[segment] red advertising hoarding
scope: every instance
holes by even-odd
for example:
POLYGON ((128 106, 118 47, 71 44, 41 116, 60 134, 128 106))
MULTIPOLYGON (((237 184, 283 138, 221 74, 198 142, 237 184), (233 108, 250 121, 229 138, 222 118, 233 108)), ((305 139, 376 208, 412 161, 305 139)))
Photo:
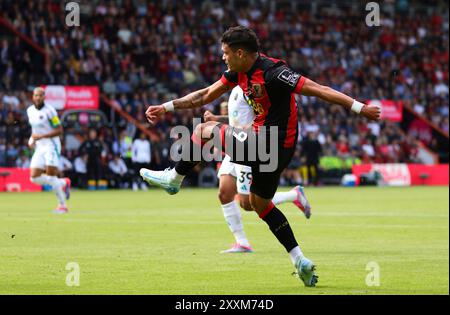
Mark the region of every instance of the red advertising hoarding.
POLYGON ((352 173, 359 178, 363 174, 378 171, 382 176, 386 184, 390 186, 399 186, 422 185, 432 186, 449 185, 449 165, 447 164, 426 165, 420 164, 366 164, 362 165, 355 165, 352 169, 352 173))
POLYGON ((95 110, 99 108, 99 90, 98 86, 73 86, 51 85, 46 86, 42 86, 45 90, 45 102, 53 107, 58 110, 69 109, 78 109, 95 110))
POLYGON ((30 169, 12 168, 0 168, 0 192, 5 191, 15 191, 19 192, 32 191, 42 191, 42 187, 31 182, 30 179, 30 169))

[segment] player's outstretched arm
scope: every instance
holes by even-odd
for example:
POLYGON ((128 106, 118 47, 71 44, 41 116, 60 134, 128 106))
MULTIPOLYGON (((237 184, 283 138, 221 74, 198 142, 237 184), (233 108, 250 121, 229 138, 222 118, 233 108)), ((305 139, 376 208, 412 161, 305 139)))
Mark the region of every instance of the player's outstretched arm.
POLYGON ((379 120, 381 112, 379 107, 372 106, 368 106, 361 103, 346 95, 327 86, 321 85, 311 80, 306 78, 300 91, 300 93, 306 96, 314 96, 326 101, 330 103, 337 104, 342 106, 366 117, 372 120, 379 120))
POLYGON ((232 87, 226 85, 219 80, 207 88, 206 88, 191 93, 179 99, 174 100, 157 106, 151 106, 147 109, 146 114, 147 119, 151 125, 157 121, 158 117, 164 114, 169 111, 172 111, 176 109, 187 109, 199 107, 207 104, 213 101, 218 98, 223 94, 231 89, 232 87))

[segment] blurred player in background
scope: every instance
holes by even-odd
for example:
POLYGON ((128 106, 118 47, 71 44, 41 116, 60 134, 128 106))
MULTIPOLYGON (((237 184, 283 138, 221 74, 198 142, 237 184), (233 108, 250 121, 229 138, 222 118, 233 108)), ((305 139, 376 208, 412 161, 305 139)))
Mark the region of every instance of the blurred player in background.
POLYGON ((45 93, 43 89, 39 87, 34 89, 33 94, 33 105, 29 106, 27 110, 28 119, 32 129, 32 134, 29 141, 30 147, 35 149, 30 165, 30 178, 33 183, 40 185, 50 185, 55 192, 58 200, 58 205, 54 212, 57 213, 67 213, 68 209, 65 201, 70 198, 70 178, 57 178, 59 163, 60 165, 61 144, 59 136, 63 134, 63 129, 55 109, 49 105, 44 103, 45 93))
MULTIPOLYGON (((236 242, 231 248, 223 251, 220 253, 238 253, 253 252, 245 233, 241 215, 239 205, 245 210, 252 211, 249 198, 252 175, 252 171, 251 167, 231 162, 229 155, 225 155, 218 172, 219 184, 219 198, 225 219, 231 231, 235 238, 236 242), (236 194, 239 203, 235 200, 236 194)), ((255 115, 253 109, 247 102, 244 97, 244 92, 238 85, 232 89, 228 102, 221 103, 221 115, 215 115, 208 111, 204 112, 204 121, 215 121, 229 124, 230 126, 242 129, 246 129, 251 128, 255 115)), ((277 192, 273 198, 273 204, 280 204, 286 202, 293 202, 305 215, 309 219, 311 212, 311 208, 301 186, 297 186, 288 192, 277 192)))

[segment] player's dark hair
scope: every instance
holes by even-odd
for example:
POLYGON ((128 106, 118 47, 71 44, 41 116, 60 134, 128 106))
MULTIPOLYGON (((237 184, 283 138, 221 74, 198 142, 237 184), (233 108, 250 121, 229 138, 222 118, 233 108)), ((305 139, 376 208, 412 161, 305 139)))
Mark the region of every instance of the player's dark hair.
POLYGON ((252 29, 242 26, 236 26, 230 28, 222 34, 221 42, 228 45, 234 52, 237 49, 242 49, 250 53, 254 53, 259 51, 259 42, 258 38, 256 34, 252 29))

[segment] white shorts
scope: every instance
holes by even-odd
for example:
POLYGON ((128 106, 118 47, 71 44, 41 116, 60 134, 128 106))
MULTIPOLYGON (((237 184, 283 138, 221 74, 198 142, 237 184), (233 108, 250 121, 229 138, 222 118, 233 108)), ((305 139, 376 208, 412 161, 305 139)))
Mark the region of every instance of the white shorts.
POLYGON ((252 175, 251 167, 234 163, 230 161, 230 156, 226 155, 222 162, 222 163, 217 175, 220 180, 220 175, 230 175, 236 178, 237 193, 248 195, 250 192, 250 187, 251 183, 252 175))
POLYGON ((30 168, 34 168, 41 169, 45 170, 47 165, 48 166, 59 167, 59 159, 60 155, 58 151, 54 148, 38 148, 34 153, 31 160, 30 164, 30 168))

